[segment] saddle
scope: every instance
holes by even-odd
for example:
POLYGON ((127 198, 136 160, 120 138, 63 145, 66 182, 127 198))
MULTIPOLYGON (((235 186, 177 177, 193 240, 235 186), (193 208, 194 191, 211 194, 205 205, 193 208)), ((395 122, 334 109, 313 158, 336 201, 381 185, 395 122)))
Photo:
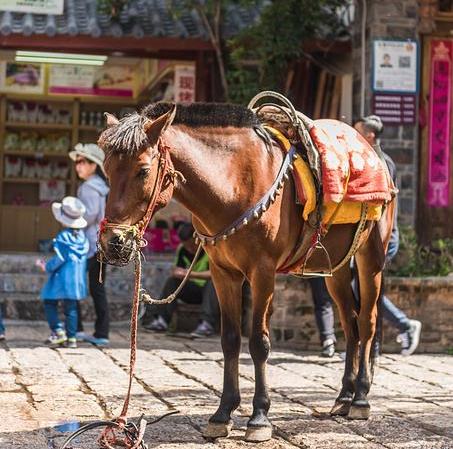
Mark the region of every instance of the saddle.
POLYGON ((280 145, 284 151, 289 151, 292 145, 296 147, 301 157, 294 161, 293 177, 296 190, 297 202, 303 205, 303 221, 309 224, 303 231, 299 243, 291 255, 277 271, 284 273, 289 273, 301 276, 329 276, 351 259, 357 249, 360 236, 368 220, 376 221, 380 219, 386 203, 392 200, 397 191, 389 174, 387 166, 380 153, 375 151, 358 132, 345 123, 335 120, 312 120, 300 112, 295 110, 290 102, 282 95, 272 92, 263 92, 255 97, 249 105, 255 112, 266 130, 280 145), (329 254, 321 242, 332 224, 358 223, 353 242, 345 258, 335 267, 331 266, 329 254), (308 260, 316 250, 324 252, 326 269, 316 273, 307 272, 305 268, 308 260), (285 107, 272 103, 253 108, 257 100, 266 96, 275 97, 289 107, 285 107))

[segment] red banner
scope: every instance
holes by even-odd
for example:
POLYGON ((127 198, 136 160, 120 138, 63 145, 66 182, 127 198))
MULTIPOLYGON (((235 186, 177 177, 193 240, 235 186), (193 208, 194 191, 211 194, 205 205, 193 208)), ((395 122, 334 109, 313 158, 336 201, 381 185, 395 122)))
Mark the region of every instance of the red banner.
POLYGON ((452 56, 453 46, 451 40, 432 40, 431 47, 430 105, 428 153, 428 171, 427 204, 432 207, 448 207, 450 202, 449 194, 450 182, 451 117, 451 86, 453 81, 452 76, 452 56))

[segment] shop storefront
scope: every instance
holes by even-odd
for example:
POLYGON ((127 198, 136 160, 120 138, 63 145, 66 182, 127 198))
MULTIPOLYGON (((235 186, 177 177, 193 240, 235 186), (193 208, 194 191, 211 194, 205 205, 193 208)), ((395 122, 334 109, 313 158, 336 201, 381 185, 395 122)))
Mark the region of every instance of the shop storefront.
MULTIPOLYGON (((83 11, 66 6, 60 16, 35 14, 30 12, 0 11, 0 251, 45 251, 49 246, 49 239, 55 235, 58 226, 50 212, 50 203, 77 191, 78 181, 67 153, 78 143, 95 142, 104 125, 104 112, 108 111, 119 117, 136 110, 150 102, 159 100, 189 102, 211 99, 211 74, 208 70, 212 60, 211 46, 196 26, 185 21, 188 32, 176 34, 178 20, 170 21, 167 12, 157 11, 151 14, 165 14, 161 21, 166 26, 159 30, 147 29, 149 22, 144 15, 139 21, 136 16, 109 23, 96 10, 89 21, 83 20, 83 11)), ((158 218, 170 222, 189 215, 182 207, 172 203, 158 218)), ((87 8, 95 2, 77 2, 87 8)), ((161 244, 160 249, 169 249, 161 244)))
MULTIPOLYGON (((136 58, 108 57, 102 66, 62 64, 43 62, 22 62, 9 57, 9 52, 0 53, 0 156, 0 195, 1 199, 0 216, 0 250, 34 251, 45 250, 49 238, 55 234, 58 226, 50 212, 49 204, 68 194, 74 194, 78 183, 72 164, 67 155, 76 143, 96 142, 100 131, 104 126, 103 112, 108 111, 120 117, 134 111, 150 101, 164 100, 173 101, 195 101, 195 64, 188 61, 178 61, 136 58)), ((167 216, 184 213, 178 207, 165 211, 167 216)))

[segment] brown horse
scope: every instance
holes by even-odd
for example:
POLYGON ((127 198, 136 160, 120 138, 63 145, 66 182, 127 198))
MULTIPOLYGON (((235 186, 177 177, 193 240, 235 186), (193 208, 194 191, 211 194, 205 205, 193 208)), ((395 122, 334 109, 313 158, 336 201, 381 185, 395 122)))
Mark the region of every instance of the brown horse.
MULTIPOLYGON (((262 198, 276 178, 284 158, 280 147, 262 138, 262 125, 254 113, 244 107, 216 104, 174 105, 159 103, 119 120, 107 113, 107 127, 98 140, 106 155, 105 168, 111 187, 106 208, 106 226, 100 234, 100 249, 107 261, 114 264, 130 260, 138 249, 137 235, 157 208, 164 207, 173 196, 193 214, 194 226, 199 234, 215 235, 226 228, 262 198)), ((267 416, 270 405, 266 376, 266 361, 270 352, 269 321, 271 315, 276 269, 288 258, 298 241, 303 226, 301 206, 296 204, 293 181, 290 177, 268 208, 227 237, 205 247, 210 259, 210 269, 221 307, 221 343, 224 355, 224 383, 219 408, 210 418, 204 435, 210 437, 227 436, 231 427, 231 414, 239 406, 238 361, 241 344, 241 292, 244 279, 251 283, 253 315, 249 347, 255 370, 255 394, 253 400, 253 413, 248 423, 246 437, 247 441, 263 441, 272 437, 272 426, 267 416)), ((341 389, 331 413, 357 419, 368 419, 370 407, 367 398, 372 378, 371 349, 376 325, 377 301, 380 290, 385 250, 392 228, 393 206, 391 202, 379 222, 366 222, 355 257, 359 278, 361 305, 356 307, 351 285, 351 268, 347 263, 331 277, 326 279, 328 289, 337 304, 347 343, 345 369, 341 389)), ((348 253, 357 224, 332 225, 323 242, 335 267, 348 253)), ((312 270, 321 269, 324 261, 315 254, 306 267, 312 270)))

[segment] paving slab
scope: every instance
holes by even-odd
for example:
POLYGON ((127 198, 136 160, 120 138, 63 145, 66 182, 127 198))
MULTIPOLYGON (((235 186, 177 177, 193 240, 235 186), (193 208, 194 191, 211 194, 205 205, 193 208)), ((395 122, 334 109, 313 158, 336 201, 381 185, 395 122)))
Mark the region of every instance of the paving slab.
MULTIPOLYGON (((244 442, 244 435, 251 410, 254 391, 254 367, 244 338, 240 364, 241 405, 234 415, 234 428, 230 437, 207 442, 202 436, 202 429, 218 406, 223 380, 223 357, 218 338, 192 340, 186 336, 174 337, 140 331, 136 368, 129 411, 129 416, 136 421, 142 414, 150 422, 171 411, 180 412, 146 428, 145 440, 149 448, 206 449, 260 448, 265 449, 453 449, 453 357, 445 355, 414 355, 408 358, 392 355, 382 356, 370 395, 372 415, 369 421, 361 422, 321 415, 332 406, 341 382, 343 362, 338 355, 328 361, 314 354, 278 350, 271 354, 267 371, 272 403, 269 415, 274 425, 273 439, 260 445, 244 442)), ((0 343, 0 405, 3 413, 0 422, 0 449, 58 449, 71 431, 90 421, 115 418, 121 410, 128 383, 129 349, 129 329, 124 323, 112 329, 109 348, 99 348, 83 342, 77 349, 51 349, 43 343, 49 333, 44 323, 16 322, 8 325, 6 342, 0 343)), ((77 439, 72 445, 72 449, 96 449, 99 430, 93 430, 77 439)))

